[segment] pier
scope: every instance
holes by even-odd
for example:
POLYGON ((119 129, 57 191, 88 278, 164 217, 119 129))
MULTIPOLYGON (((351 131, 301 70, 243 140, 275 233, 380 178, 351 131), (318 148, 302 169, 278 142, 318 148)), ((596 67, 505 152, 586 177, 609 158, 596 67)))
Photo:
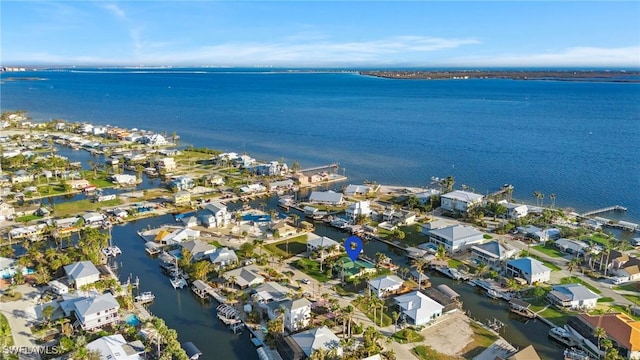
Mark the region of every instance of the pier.
POLYGON ((338 163, 333 163, 331 164, 320 166, 309 168, 303 169, 299 171, 303 173, 327 169, 336 169, 340 166, 339 165, 338 163))
POLYGON ((601 213, 612 211, 627 211, 627 208, 619 205, 616 205, 612 206, 588 211, 580 215, 582 217, 586 217, 601 213))

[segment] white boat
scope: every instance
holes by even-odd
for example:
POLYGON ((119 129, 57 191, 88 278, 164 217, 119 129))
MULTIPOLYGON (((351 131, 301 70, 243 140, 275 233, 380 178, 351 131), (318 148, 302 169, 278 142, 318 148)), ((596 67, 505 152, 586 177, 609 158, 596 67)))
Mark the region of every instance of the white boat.
POLYGON ((134 299, 137 302, 150 302, 154 300, 155 299, 155 295, 149 291, 145 292, 144 292, 139 295, 135 296, 134 299))
POLYGON ((107 249, 109 249, 112 255, 112 256, 116 256, 122 254, 122 253, 121 249, 117 246, 111 246, 107 249))
POLYGON ((579 345, 579 342, 572 336, 570 332, 563 327, 555 327, 550 329, 549 333, 549 337, 550 337, 563 344, 570 347, 579 345))
POLYGON ((564 350, 564 359, 567 360, 590 360, 595 359, 595 358, 591 356, 586 352, 582 350, 575 348, 569 348, 564 350))
POLYGON ((175 289, 179 288, 181 289, 186 286, 187 286, 187 283, 185 279, 181 277, 175 277, 170 280, 171 284, 174 288, 175 289))
POLYGON ((493 289, 489 289, 487 292, 487 296, 494 299, 498 299, 502 298, 502 297, 501 293, 493 289))
POLYGON ((113 255, 110 249, 108 248, 103 248, 102 251, 103 254, 108 257, 113 255))

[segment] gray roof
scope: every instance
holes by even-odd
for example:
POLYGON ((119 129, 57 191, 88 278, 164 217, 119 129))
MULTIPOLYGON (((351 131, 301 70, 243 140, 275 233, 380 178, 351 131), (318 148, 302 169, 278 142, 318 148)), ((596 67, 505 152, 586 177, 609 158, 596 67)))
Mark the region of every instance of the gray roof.
POLYGON ((465 202, 472 202, 483 198, 483 195, 478 194, 470 192, 458 190, 456 190, 449 193, 440 196, 447 198, 465 202))
POLYGON ((88 315, 93 314, 115 308, 119 308, 119 305, 116 299, 110 293, 106 293, 94 298, 86 298, 82 300, 74 302, 74 306, 75 310, 78 314, 82 314, 83 319, 88 315))
POLYGON ((215 250, 212 254, 209 255, 210 260, 213 264, 223 262, 227 261, 232 262, 237 262, 238 258, 234 251, 228 248, 224 247, 223 248, 219 248, 215 250))
POLYGON ((0 269, 3 269, 11 267, 15 262, 15 259, 0 257, 0 269))
POLYGON ((541 262, 532 258, 527 257, 523 258, 512 260, 507 263, 509 265, 519 269, 528 274, 538 274, 552 271, 541 262))
POLYGON ((260 270, 256 265, 249 265, 247 266, 228 271, 223 274, 224 279, 229 279, 234 275, 236 284, 242 287, 248 286, 253 282, 257 280, 259 282, 264 282, 264 278, 259 274, 260 270))
POLYGON ((215 214, 222 210, 226 211, 227 209, 227 207, 221 203, 217 202, 214 202, 207 204, 205 208, 207 210, 214 214, 215 214))
POLYGON ((286 298, 287 294, 289 290, 276 282, 272 282, 270 281, 263 284, 257 287, 254 291, 261 299, 265 301, 274 300, 279 301, 286 298))
POLYGON ((335 348, 340 348, 340 340, 330 329, 325 326, 321 326, 323 327, 308 330, 292 335, 291 338, 297 343, 307 356, 310 356, 312 352, 321 348, 328 350, 335 348))
POLYGON ((369 280, 368 284, 375 289, 385 289, 400 285, 401 286, 404 282, 402 279, 395 275, 389 275, 369 280))
POLYGON ((80 262, 76 262, 68 265, 64 267, 66 274, 73 280, 101 274, 91 261, 82 261, 80 262))
POLYGON ((308 300, 305 298, 298 298, 300 299, 291 300, 287 300, 282 303, 283 306, 291 311, 305 307, 310 307, 312 303, 308 300))
POLYGON ((203 241, 197 240, 192 240, 190 241, 184 242, 182 243, 182 247, 186 248, 193 255, 200 253, 205 253, 209 251, 215 251, 217 248, 214 246, 207 243, 203 241))
POLYGON ((307 240, 307 245, 309 245, 315 248, 321 247, 324 248, 330 248, 334 246, 339 246, 340 244, 336 241, 328 237, 324 236, 320 237, 318 237, 310 239, 307 240))
POLYGON ((469 226, 457 225, 447 227, 438 229, 430 230, 430 234, 436 235, 442 238, 452 241, 460 240, 476 236, 481 236, 482 232, 479 231, 472 227, 469 226))
POLYGON ((309 199, 310 202, 333 203, 338 203, 343 200, 343 196, 341 193, 337 193, 330 190, 328 191, 313 191, 310 196, 309 199))
POLYGON ((553 291, 559 293, 555 295, 561 298, 566 298, 572 301, 580 301, 582 300, 597 299, 601 297, 590 290, 584 286, 580 284, 566 284, 564 285, 559 285, 553 286, 553 291))
POLYGON ((494 255, 499 258, 503 258, 503 257, 507 256, 507 249, 501 244, 497 241, 494 240, 483 244, 474 245, 471 249, 477 249, 481 252, 494 255))

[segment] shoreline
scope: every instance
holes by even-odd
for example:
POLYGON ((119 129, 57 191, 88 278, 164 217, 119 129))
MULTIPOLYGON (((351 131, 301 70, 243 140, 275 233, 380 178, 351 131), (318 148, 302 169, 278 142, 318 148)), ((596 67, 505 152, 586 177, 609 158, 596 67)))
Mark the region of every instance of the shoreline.
POLYGON ((461 80, 484 79, 525 80, 558 81, 592 82, 640 83, 640 71, 573 71, 569 70, 565 71, 507 71, 459 70, 444 71, 434 70, 383 70, 381 71, 360 71, 359 75, 390 79, 435 80, 461 80))

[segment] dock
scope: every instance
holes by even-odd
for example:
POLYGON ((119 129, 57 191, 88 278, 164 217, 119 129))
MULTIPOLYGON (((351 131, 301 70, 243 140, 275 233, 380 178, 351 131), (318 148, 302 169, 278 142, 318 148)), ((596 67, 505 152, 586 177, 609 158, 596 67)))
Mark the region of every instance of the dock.
POLYGON ((213 288, 203 281, 201 280, 195 280, 192 284, 191 289, 193 293, 197 295, 202 299, 207 299, 207 300, 211 297, 215 297, 217 294, 213 288))
POLYGON ((582 217, 588 217, 593 215, 611 211, 618 211, 622 212, 627 211, 627 208, 623 206, 617 205, 613 205, 615 206, 611 206, 594 210, 588 211, 580 215, 582 217))
POLYGON ((136 309, 138 318, 142 321, 146 321, 151 319, 153 317, 152 316, 146 308, 140 303, 136 302, 135 301, 134 306, 136 309))
POLYGON ((338 163, 333 163, 331 164, 320 166, 309 168, 303 169, 299 171, 303 173, 327 169, 336 169, 340 166, 339 165, 338 163))

